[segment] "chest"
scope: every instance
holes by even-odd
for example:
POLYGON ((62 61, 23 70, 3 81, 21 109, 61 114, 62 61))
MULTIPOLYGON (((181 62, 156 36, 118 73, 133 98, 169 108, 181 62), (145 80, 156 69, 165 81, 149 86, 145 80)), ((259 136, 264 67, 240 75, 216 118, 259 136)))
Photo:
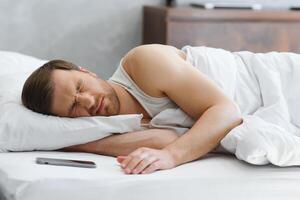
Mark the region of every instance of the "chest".
POLYGON ((135 114, 138 113, 142 113, 143 115, 143 120, 151 120, 151 116, 150 115, 138 100, 129 92, 125 90, 124 92, 126 93, 126 113, 131 113, 135 114))

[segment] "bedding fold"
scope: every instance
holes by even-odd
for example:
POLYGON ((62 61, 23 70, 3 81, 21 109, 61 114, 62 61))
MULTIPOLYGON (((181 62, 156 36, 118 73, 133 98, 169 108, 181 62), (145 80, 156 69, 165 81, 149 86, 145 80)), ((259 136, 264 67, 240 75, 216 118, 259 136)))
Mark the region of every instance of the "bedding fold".
POLYGON ((292 53, 286 53, 272 52, 266 53, 238 52, 231 52, 221 49, 202 47, 190 47, 188 46, 183 48, 187 53, 187 58, 189 62, 212 79, 222 90, 229 97, 239 106, 243 117, 243 123, 229 132, 221 142, 222 147, 234 154, 240 159, 252 164, 261 165, 271 163, 278 166, 283 166, 300 165, 300 104, 300 90, 298 87, 300 84, 300 55, 292 53))

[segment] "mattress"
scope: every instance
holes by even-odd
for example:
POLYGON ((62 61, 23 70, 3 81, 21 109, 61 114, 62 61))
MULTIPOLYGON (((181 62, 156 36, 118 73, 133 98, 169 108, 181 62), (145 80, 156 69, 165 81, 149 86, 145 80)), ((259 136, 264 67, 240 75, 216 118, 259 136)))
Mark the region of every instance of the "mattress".
POLYGON ((188 200, 197 199, 213 200, 220 199, 240 200, 243 199, 270 199, 274 200, 279 199, 299 199, 300 195, 300 171, 298 167, 291 167, 281 168, 270 165, 264 166, 254 166, 238 160, 231 155, 215 154, 209 154, 203 158, 177 167, 170 170, 158 171, 152 174, 140 175, 128 175, 123 173, 119 165, 113 157, 103 156, 94 154, 65 152, 45 151, 38 151, 34 152, 13 152, 0 154, 0 200, 64 200, 68 199, 77 200, 99 200, 118 199, 127 200, 182 199, 188 200), (42 157, 76 159, 91 160, 97 164, 97 168, 82 168, 58 166, 40 165, 35 163, 36 157, 42 157))

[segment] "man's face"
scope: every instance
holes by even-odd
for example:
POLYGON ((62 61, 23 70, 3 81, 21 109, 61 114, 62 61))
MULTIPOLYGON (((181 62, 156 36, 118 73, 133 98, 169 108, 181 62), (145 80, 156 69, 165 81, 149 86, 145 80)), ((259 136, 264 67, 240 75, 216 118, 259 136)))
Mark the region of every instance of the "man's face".
POLYGON ((75 117, 100 116, 108 116, 115 115, 119 113, 120 106, 118 97, 116 93, 112 87, 105 81, 100 79, 91 73, 86 71, 66 70, 54 70, 51 77, 54 85, 53 102, 51 112, 55 115, 63 117, 75 117))

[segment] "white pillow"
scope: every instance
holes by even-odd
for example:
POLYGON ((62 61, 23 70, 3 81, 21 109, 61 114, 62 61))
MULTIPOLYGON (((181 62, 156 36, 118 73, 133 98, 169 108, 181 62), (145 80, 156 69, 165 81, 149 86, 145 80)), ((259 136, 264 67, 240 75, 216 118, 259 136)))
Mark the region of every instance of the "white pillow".
POLYGON ((29 56, 14 52, 4 51, 0 51, 0 76, 15 73, 23 72, 27 72, 31 71, 31 72, 40 66, 41 66, 48 61, 39 59, 29 56))
POLYGON ((9 66, 9 70, 2 71, 0 77, 0 152, 11 151, 51 150, 53 150, 77 144, 87 143, 105 137, 113 133, 121 133, 133 131, 141 129, 140 122, 142 115, 120 115, 108 117, 94 117, 70 118, 66 118, 44 115, 33 112, 22 105, 21 100, 21 93, 24 82, 34 69, 42 65, 45 61, 19 54, 0 52, 0 66, 2 70, 9 66), (15 74, 20 68, 21 72, 15 74))

